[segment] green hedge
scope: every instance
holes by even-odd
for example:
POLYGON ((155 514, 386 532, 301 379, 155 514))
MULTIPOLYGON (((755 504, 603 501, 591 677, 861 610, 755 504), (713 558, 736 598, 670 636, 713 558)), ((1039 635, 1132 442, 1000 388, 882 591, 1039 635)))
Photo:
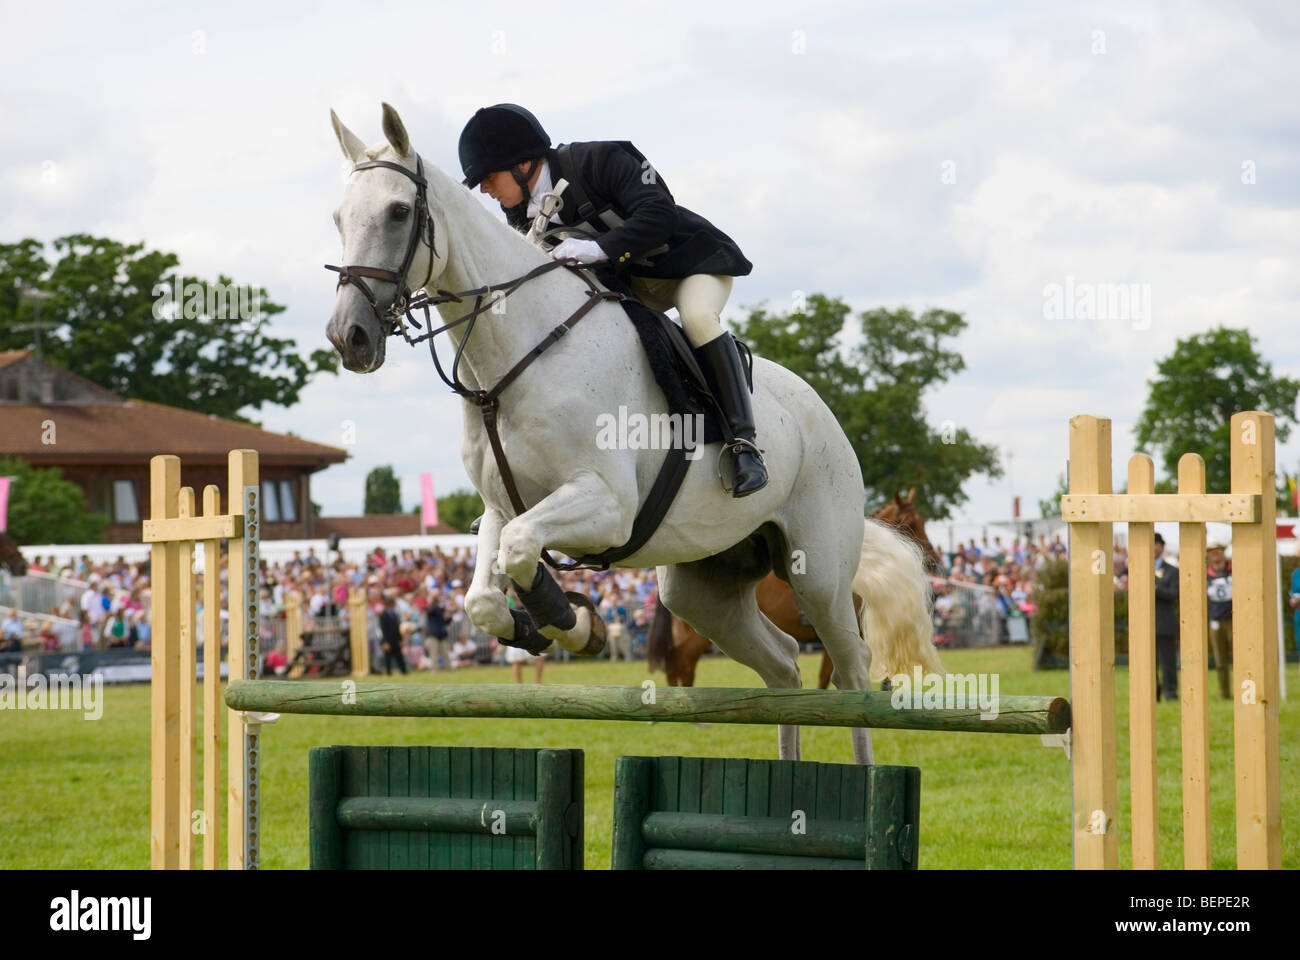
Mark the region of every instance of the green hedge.
MULTIPOLYGON (((1069 567, 1067 559, 1047 562, 1039 572, 1033 598, 1036 609, 1031 619, 1031 636, 1035 648, 1034 662, 1036 668, 1068 667, 1069 643, 1069 602, 1068 579, 1069 567)), ((1127 604, 1127 592, 1115 591, 1115 631, 1116 657, 1128 655, 1127 604)))

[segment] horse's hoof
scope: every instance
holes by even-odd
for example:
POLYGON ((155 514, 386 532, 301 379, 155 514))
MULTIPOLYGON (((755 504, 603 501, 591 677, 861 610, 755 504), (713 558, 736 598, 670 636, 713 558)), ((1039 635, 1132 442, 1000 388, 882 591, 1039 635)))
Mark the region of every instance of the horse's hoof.
POLYGON ((574 591, 566 591, 565 596, 573 604, 584 607, 590 612, 590 618, 591 626, 587 643, 582 650, 577 651, 577 655, 587 657, 595 657, 605 650, 607 635, 606 623, 593 603, 587 595, 574 591))

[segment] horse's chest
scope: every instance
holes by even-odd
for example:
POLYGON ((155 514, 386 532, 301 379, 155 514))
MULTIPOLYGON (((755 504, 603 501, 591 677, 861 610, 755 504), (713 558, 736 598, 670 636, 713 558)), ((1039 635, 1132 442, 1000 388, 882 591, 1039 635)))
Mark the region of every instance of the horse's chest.
POLYGON ((497 426, 497 441, 505 464, 499 464, 490 433, 476 409, 471 420, 467 418, 462 444, 462 458, 475 487, 487 500, 505 508, 510 502, 503 476, 507 469, 526 504, 533 504, 562 484, 574 471, 575 465, 590 464, 591 452, 581 431, 561 430, 559 424, 546 417, 499 418, 497 426))

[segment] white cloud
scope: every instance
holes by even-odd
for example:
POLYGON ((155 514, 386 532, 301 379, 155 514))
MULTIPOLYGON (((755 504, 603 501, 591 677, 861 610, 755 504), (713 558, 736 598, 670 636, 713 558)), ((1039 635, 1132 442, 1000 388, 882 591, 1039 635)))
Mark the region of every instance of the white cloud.
MULTIPOLYGON (((1181 337, 1220 323, 1249 327, 1277 371, 1295 375, 1300 353, 1292 332, 1300 295, 1300 195, 1294 101, 1300 20, 1291 5, 1178 3, 930 4, 582 4, 551 12, 527 3, 435 9, 411 1, 364 9, 338 2, 309 8, 249 3, 202 7, 19 5, 8 11, 0 46, 0 122, 12 133, 0 175, 0 238, 94 232, 178 253, 186 270, 260 284, 289 308, 276 322, 305 351, 322 348, 334 281, 320 266, 340 255, 329 213, 340 197, 340 156, 327 120, 330 106, 368 142, 379 139, 379 101, 396 105, 426 159, 456 173, 456 136, 475 107, 507 99, 531 105, 557 140, 628 138, 638 143, 682 202, 737 237, 756 270, 736 283, 730 311, 765 300, 785 305, 794 290, 835 294, 855 304, 960 309, 971 325, 959 344, 968 370, 926 400, 935 422, 950 417, 1015 456, 1012 481, 1027 506, 1050 493, 1064 464, 1067 417, 1085 411, 1114 418, 1117 473, 1154 364, 1181 337), (1149 330, 1121 321, 1054 321, 1043 318, 1043 287, 1064 281, 1149 284, 1153 315, 1149 330), (1242 163, 1254 163, 1256 183, 1242 183, 1242 163)), ((459 461, 460 403, 446 393, 425 353, 396 346, 380 374, 316 380, 295 409, 254 412, 269 427, 338 445, 342 420, 358 424, 352 461, 316 477, 313 492, 329 513, 358 513, 366 471, 390 462, 402 479, 404 505, 414 504, 420 471, 433 468, 440 493, 468 483, 459 461)), ((1008 481, 970 483, 972 517, 1007 513, 1008 481)), ((1284 466, 1300 457, 1300 436, 1279 451, 1284 466)))

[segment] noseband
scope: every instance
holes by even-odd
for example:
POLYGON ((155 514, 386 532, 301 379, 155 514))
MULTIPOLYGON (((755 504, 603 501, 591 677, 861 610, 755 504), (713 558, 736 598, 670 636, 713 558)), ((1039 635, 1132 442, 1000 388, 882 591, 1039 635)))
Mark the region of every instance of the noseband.
POLYGON ((436 255, 435 238, 435 225, 429 210, 427 195, 427 181, 424 176, 422 160, 417 153, 415 173, 400 164, 388 161, 370 161, 354 165, 352 173, 371 168, 386 168, 400 173, 416 184, 416 206, 414 212, 412 229, 401 265, 396 272, 381 268, 355 265, 338 266, 329 264, 324 268, 339 273, 338 286, 352 285, 358 288, 369 303, 381 329, 387 332, 397 332, 402 317, 407 311, 413 292, 405 280, 422 237, 427 233, 427 244, 430 249, 430 267, 422 288, 431 282, 436 255), (374 293, 362 278, 369 278, 394 284, 396 288, 394 298, 386 313, 381 311, 374 293))

